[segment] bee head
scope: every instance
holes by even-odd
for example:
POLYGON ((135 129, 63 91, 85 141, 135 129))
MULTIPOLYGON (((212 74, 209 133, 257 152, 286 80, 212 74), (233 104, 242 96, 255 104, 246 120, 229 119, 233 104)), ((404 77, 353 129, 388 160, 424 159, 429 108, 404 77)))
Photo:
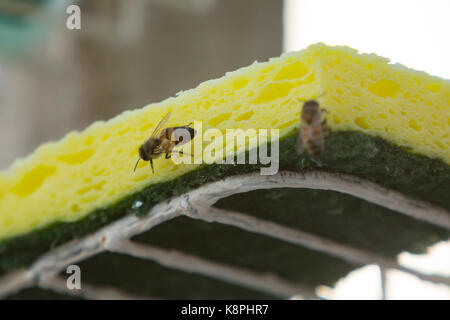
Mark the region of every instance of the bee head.
POLYGON ((302 120, 308 123, 312 123, 313 120, 316 115, 319 111, 319 103, 315 100, 309 100, 304 103, 301 115, 302 120))
POLYGON ((145 149, 145 145, 142 145, 139 149, 139 155, 141 159, 145 161, 149 161, 149 156, 148 158, 147 153, 145 149))

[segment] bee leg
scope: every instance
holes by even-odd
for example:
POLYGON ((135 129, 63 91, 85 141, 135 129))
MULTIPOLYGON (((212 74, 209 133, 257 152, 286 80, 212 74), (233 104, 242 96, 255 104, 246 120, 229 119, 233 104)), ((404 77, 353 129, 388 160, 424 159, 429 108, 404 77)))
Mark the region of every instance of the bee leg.
POLYGON ((297 152, 297 154, 301 155, 304 151, 305 150, 303 145, 302 138, 301 134, 299 133, 297 137, 297 142, 296 140, 295 148, 297 152))
POLYGON ((311 156, 311 160, 319 167, 322 167, 323 166, 321 162, 319 160, 312 157, 311 156))
POLYGON ((322 123, 321 124, 323 135, 326 136, 330 133, 330 130, 327 123, 327 119, 323 119, 322 123))
POLYGON ((151 158, 150 161, 152 172, 154 175, 154 171, 153 162, 151 158))
POLYGON ((171 158, 171 156, 168 152, 167 154, 166 152, 165 159, 167 159, 171 158))
POLYGON ((307 158, 302 158, 301 162, 301 166, 304 167, 305 167, 305 159, 307 158))

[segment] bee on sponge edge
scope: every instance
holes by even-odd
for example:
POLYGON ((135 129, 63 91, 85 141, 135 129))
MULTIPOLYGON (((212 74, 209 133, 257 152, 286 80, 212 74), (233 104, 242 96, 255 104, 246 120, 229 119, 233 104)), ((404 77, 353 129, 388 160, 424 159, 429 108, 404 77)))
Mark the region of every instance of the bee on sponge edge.
POLYGON ((324 138, 330 134, 330 130, 327 124, 327 120, 321 116, 328 110, 324 109, 321 109, 319 103, 314 99, 310 100, 304 101, 301 113, 299 130, 296 147, 298 154, 302 154, 306 150, 314 162, 320 166, 320 162, 318 161, 324 150, 324 138))
POLYGON ((162 129, 170 117, 171 113, 169 111, 158 124, 149 139, 142 144, 139 149, 139 157, 134 168, 135 171, 140 160, 149 161, 154 174, 153 160, 165 153, 165 159, 169 159, 172 153, 176 153, 183 155, 183 151, 172 150, 176 146, 182 145, 193 139, 197 131, 189 126, 193 123, 191 123, 185 126, 170 127, 162 129))

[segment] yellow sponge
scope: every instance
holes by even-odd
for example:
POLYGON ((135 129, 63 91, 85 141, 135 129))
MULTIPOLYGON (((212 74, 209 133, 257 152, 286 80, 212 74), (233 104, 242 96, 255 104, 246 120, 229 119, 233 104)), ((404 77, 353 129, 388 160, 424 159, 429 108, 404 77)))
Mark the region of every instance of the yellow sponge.
POLYGON ((170 180, 194 169, 197 165, 176 164, 161 157, 155 161, 155 175, 142 161, 134 174, 133 167, 137 159, 139 146, 147 139, 160 119, 169 111, 173 113, 166 126, 185 125, 195 120, 203 121, 203 129, 216 128, 223 130, 227 128, 280 128, 280 139, 298 125, 301 106, 297 100, 313 98, 324 92, 320 102, 329 111, 327 117, 332 130, 354 130, 381 137, 397 145, 408 147, 411 151, 431 157, 437 157, 450 165, 450 85, 448 81, 397 65, 390 65, 387 59, 372 55, 361 55, 348 47, 331 47, 317 43, 302 51, 290 53, 228 73, 222 78, 205 82, 193 89, 159 103, 149 105, 141 109, 126 112, 106 122, 96 122, 81 132, 71 132, 58 142, 44 144, 28 157, 17 161, 5 172, 0 173, 0 240, 60 221, 76 221, 96 209, 110 205, 150 184, 170 180))

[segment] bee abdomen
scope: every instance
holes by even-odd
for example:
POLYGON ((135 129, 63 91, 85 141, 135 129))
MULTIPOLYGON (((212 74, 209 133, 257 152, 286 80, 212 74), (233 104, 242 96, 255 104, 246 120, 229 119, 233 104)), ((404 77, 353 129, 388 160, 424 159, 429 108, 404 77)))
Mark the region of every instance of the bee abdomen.
POLYGON ((323 141, 321 140, 311 140, 307 142, 306 146, 308 151, 313 158, 318 158, 320 157, 322 153, 324 148, 323 141))
POLYGON ((182 127, 173 127, 169 135, 170 135, 170 140, 174 141, 176 145, 179 144, 183 144, 193 139, 196 133, 196 130, 190 127, 186 126, 182 127))

